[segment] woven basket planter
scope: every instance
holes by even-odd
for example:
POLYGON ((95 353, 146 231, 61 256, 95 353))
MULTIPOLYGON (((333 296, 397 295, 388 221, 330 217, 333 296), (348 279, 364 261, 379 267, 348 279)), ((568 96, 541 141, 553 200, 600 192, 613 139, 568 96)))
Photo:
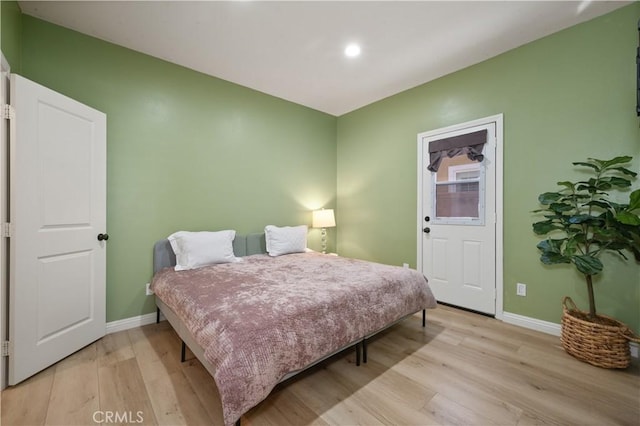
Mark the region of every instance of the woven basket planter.
POLYGON ((629 341, 639 341, 628 326, 612 318, 602 315, 596 315, 596 321, 587 321, 588 313, 578 309, 570 297, 564 297, 563 302, 562 328, 561 333, 561 343, 566 352, 578 359, 599 367, 608 368, 627 368, 630 364, 630 356, 629 341))

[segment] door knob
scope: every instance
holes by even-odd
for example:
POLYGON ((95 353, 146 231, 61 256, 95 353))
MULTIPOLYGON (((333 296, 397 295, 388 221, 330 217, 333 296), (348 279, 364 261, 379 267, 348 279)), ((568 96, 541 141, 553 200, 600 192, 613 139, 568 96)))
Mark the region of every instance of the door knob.
POLYGON ((104 233, 106 234, 99 233, 97 237, 98 241, 104 241, 108 240, 109 237, 108 234, 104 233))
POLYGON ((423 230, 423 232, 428 234, 429 232, 430 234, 430 229, 429 227, 425 227, 423 230))

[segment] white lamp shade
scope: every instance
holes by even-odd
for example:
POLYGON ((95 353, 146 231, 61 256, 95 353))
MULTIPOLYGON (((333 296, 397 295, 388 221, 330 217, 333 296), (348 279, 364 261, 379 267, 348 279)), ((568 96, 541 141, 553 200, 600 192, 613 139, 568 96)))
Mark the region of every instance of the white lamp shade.
POLYGON ((312 227, 316 228, 320 228, 335 227, 336 225, 334 214, 334 209, 323 209, 321 210, 317 210, 313 211, 312 216, 312 227))

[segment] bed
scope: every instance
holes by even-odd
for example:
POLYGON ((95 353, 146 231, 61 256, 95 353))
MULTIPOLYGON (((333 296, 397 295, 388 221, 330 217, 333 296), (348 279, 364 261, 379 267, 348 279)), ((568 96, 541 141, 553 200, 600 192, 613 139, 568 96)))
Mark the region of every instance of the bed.
POLYGON ((366 339, 408 316, 422 311, 424 327, 425 309, 436 307, 436 302, 423 275, 414 270, 313 252, 295 253, 272 257, 266 254, 265 234, 250 234, 246 236, 234 235, 233 250, 238 261, 175 272, 176 257, 168 240, 161 240, 154 245, 154 275, 151 287, 155 294, 158 309, 170 323, 183 342, 183 360, 185 343, 214 378, 220 395, 225 426, 238 424, 241 416, 268 396, 276 384, 345 349, 355 346, 359 363, 361 347, 366 361, 366 339))

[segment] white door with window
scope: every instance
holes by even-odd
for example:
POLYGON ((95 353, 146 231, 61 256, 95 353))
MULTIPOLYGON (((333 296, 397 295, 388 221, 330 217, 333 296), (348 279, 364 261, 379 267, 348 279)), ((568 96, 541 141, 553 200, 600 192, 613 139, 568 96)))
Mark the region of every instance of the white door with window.
POLYGON ((96 110, 15 74, 11 76, 10 98, 15 112, 11 122, 10 149, 10 219, 11 223, 9 279, 10 296, 9 313, 9 384, 14 385, 103 336, 106 328, 105 308, 106 260, 106 115, 96 110))
POLYGON ((419 215, 418 262, 438 301, 492 315, 496 314, 496 156, 496 121, 480 121, 418 134, 419 156, 419 215))

